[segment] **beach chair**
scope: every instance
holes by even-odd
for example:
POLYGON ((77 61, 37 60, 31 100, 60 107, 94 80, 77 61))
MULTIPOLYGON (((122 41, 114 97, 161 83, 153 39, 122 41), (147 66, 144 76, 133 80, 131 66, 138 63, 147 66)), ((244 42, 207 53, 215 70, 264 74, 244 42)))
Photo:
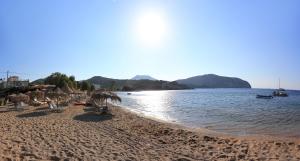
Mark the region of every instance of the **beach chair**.
POLYGON ((4 106, 5 104, 5 98, 0 98, 0 106, 4 106))
POLYGON ((108 107, 109 106, 103 106, 101 109, 101 113, 106 114, 109 112, 108 107))
POLYGON ((47 104, 49 105, 49 109, 53 110, 54 108, 52 104, 47 104))
POLYGON ((46 97, 45 98, 45 102, 49 102, 52 101, 50 98, 46 97))
POLYGON ((43 104, 43 102, 38 101, 37 98, 34 98, 31 102, 30 104, 33 106, 39 106, 43 104))
POLYGON ((55 103, 51 102, 48 103, 50 111, 51 112, 62 112, 66 109, 65 108, 61 106, 57 106, 55 103))
POLYGON ((101 114, 105 114, 109 113, 108 107, 106 106, 99 106, 95 108, 95 112, 99 112, 101 114))
POLYGON ((24 110, 27 105, 28 104, 26 104, 23 102, 19 102, 15 104, 15 107, 17 111, 22 110, 24 110))

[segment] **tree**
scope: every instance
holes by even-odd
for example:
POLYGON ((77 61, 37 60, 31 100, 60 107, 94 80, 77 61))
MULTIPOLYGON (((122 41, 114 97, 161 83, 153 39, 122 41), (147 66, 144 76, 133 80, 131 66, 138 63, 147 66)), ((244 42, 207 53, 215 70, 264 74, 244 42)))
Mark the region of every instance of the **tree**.
POLYGON ((92 83, 90 90, 93 91, 95 90, 95 87, 92 83))
POLYGON ((111 81, 110 88, 111 91, 114 91, 116 88, 116 82, 115 81, 111 81))
POLYGON ((75 80, 75 75, 74 77, 73 75, 69 77, 70 80, 74 82, 75 80))
POLYGON ((91 90, 91 85, 86 81, 82 81, 81 84, 80 89, 84 91, 86 90, 89 91, 91 90))
POLYGON ((128 86, 125 85, 122 89, 122 91, 133 91, 134 89, 132 87, 128 86))
POLYGON ((61 73, 58 72, 54 73, 49 76, 45 79, 45 84, 48 84, 55 85, 60 88, 62 88, 66 85, 67 85, 71 88, 73 89, 76 88, 77 85, 76 84, 75 77, 73 76, 68 77, 66 74, 62 74, 62 73, 61 73))
POLYGON ((75 75, 74 77, 73 75, 69 77, 70 82, 71 80, 72 87, 70 88, 77 88, 77 83, 75 79, 75 75))

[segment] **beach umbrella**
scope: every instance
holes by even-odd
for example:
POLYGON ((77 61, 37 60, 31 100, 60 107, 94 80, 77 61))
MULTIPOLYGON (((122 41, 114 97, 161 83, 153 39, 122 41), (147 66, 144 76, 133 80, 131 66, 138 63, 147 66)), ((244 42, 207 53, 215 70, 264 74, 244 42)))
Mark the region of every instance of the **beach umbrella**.
POLYGON ((111 96, 110 97, 111 101, 116 102, 122 102, 121 98, 115 93, 111 92, 109 92, 111 96))
POLYGON ((30 99, 33 100, 35 97, 37 100, 41 100, 44 99, 45 95, 45 92, 41 91, 37 89, 38 90, 32 91, 30 91, 26 93, 29 97, 30 95, 30 99))
POLYGON ((48 91, 46 94, 46 96, 50 98, 51 99, 56 99, 57 101, 57 106, 58 104, 58 103, 61 98, 66 99, 67 99, 68 95, 62 91, 58 86, 57 88, 56 88, 53 90, 48 91))
POLYGON ((62 88, 62 91, 69 94, 74 92, 73 91, 68 85, 69 84, 65 84, 62 88))
POLYGON ((120 102, 122 101, 120 97, 116 94, 110 91, 97 91, 93 93, 91 97, 92 101, 99 102, 103 103, 105 101, 106 103, 106 107, 107 105, 107 100, 110 99, 112 101, 116 102, 120 102))
POLYGON ((52 98, 65 97, 68 95, 66 93, 62 91, 58 86, 57 88, 56 88, 53 90, 51 90, 47 91, 46 95, 48 96, 46 97, 52 98))
POLYGON ((30 101, 30 97, 27 95, 21 93, 19 94, 13 94, 8 96, 9 100, 14 103, 18 103, 22 102, 27 103, 30 101))

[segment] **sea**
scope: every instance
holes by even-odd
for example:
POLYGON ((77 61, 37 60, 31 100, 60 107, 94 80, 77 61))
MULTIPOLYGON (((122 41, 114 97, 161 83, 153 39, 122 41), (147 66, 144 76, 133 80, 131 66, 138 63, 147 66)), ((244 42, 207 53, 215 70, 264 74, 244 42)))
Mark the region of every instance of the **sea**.
POLYGON ((151 117, 165 121, 193 128, 204 128, 218 132, 236 135, 268 135, 300 138, 300 91, 292 90, 287 90, 289 97, 275 97, 272 99, 257 99, 255 95, 271 95, 274 90, 270 89, 195 89, 191 90, 177 90, 155 91, 147 91, 129 92, 116 92, 123 99, 119 105, 132 111, 142 115, 151 117))

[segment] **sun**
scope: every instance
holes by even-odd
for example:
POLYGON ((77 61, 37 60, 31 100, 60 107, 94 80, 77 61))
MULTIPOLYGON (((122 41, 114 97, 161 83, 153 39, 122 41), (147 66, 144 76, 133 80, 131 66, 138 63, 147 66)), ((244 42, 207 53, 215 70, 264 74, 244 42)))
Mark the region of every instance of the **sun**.
POLYGON ((162 13, 156 12, 147 12, 140 15, 137 20, 136 27, 137 36, 140 42, 146 45, 157 45, 161 44, 164 40, 166 36, 167 32, 167 26, 166 21, 162 13))

